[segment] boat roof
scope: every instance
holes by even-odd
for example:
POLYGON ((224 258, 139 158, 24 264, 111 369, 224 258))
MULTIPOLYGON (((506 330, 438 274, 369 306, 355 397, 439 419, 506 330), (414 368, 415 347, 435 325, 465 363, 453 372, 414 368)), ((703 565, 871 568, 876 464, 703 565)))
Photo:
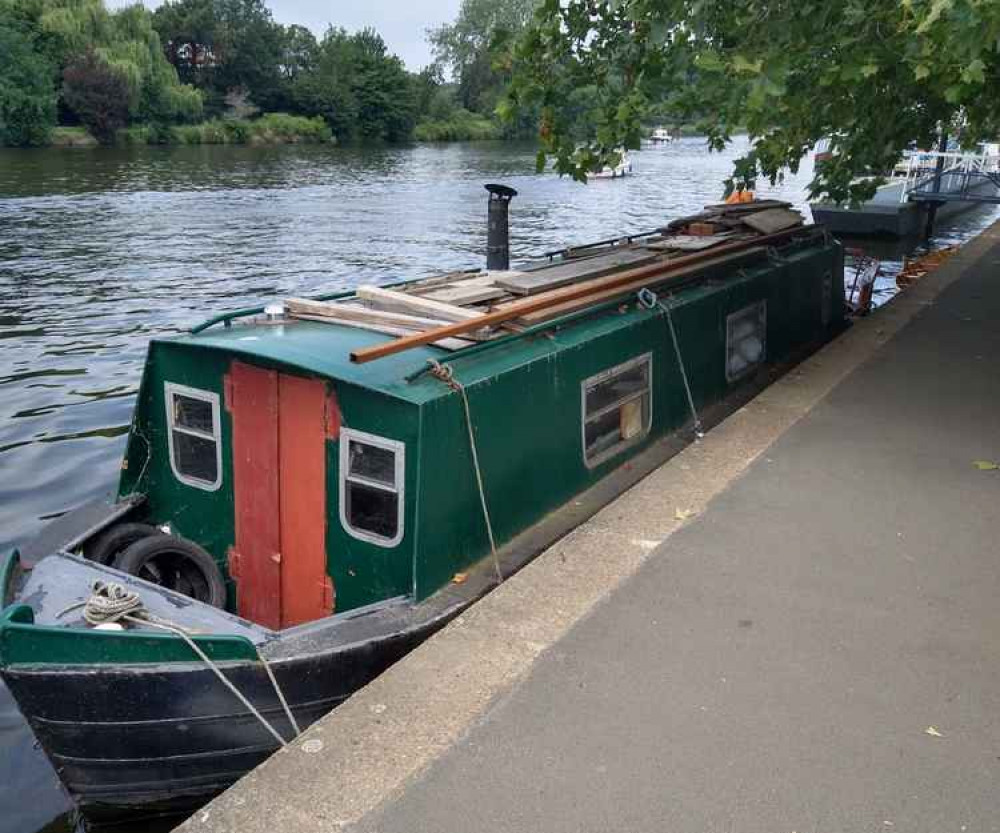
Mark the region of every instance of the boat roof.
POLYGON ((196 334, 156 341, 222 351, 239 357, 287 366, 315 375, 353 384, 408 401, 419 402, 434 397, 417 393, 405 377, 427 366, 428 360, 441 361, 452 354, 447 350, 429 345, 416 348, 366 364, 354 364, 349 357, 352 351, 391 340, 390 335, 328 323, 293 320, 276 324, 266 323, 237 323, 230 327, 218 327, 196 334))
POLYGON ((159 343, 219 351, 265 365, 288 368, 353 385, 416 404, 450 394, 449 388, 423 371, 433 362, 456 362, 455 371, 462 382, 473 383, 559 351, 610 330, 632 325, 636 315, 590 315, 629 291, 616 275, 632 275, 644 285, 650 279, 631 271, 685 257, 684 265, 696 272, 705 264, 732 260, 752 251, 758 237, 784 228, 791 232, 801 227, 803 218, 786 203, 767 200, 749 204, 708 206, 702 213, 670 222, 667 226, 628 237, 608 240, 547 254, 549 260, 517 270, 463 270, 386 287, 368 285, 324 299, 289 298, 266 309, 240 311, 208 322, 187 335, 159 343), (483 327, 359 364, 351 356, 410 333, 426 335, 451 322, 470 322, 507 307, 510 316, 485 322, 483 327), (571 326, 561 326, 560 317, 580 313, 586 318, 571 326), (536 329, 545 331, 545 339, 531 336, 536 329), (562 294, 561 287, 582 287, 562 294), (723 260, 712 260, 716 249, 723 260))
MULTIPOLYGON (((252 361, 281 365, 333 380, 345 382, 417 405, 450 395, 451 389, 427 372, 412 379, 431 359, 452 364, 455 376, 462 383, 471 385, 575 347, 603 334, 634 325, 638 320, 657 313, 634 307, 624 314, 610 309, 569 326, 555 326, 542 337, 520 337, 492 344, 470 356, 431 346, 421 346, 365 364, 353 363, 349 357, 352 350, 390 340, 391 336, 327 323, 293 321, 278 325, 260 324, 241 324, 177 338, 159 340, 166 344, 178 344, 221 351, 252 361)), ((706 288, 698 286, 686 290, 683 294, 704 293, 706 288)))

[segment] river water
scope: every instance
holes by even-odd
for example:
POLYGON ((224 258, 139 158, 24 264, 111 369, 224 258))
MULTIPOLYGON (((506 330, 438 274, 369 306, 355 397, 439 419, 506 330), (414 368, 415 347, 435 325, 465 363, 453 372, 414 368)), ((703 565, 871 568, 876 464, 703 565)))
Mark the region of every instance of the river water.
MULTIPOLYGON (((199 147, 181 148, 0 150, 0 550, 26 538, 52 517, 113 488, 148 339, 180 331, 220 311, 294 295, 306 296, 366 282, 382 282, 484 263, 486 182, 504 182, 519 190, 511 214, 513 260, 562 246, 652 228, 718 200, 735 152, 709 155, 700 139, 683 140, 633 153, 635 176, 585 185, 535 172, 532 144, 491 143, 361 149, 314 146, 266 148, 199 147)), ((0 687, 0 833, 33 833, 71 808, 6 692, 0 687)), ((788 200, 807 212, 805 187, 813 171, 806 161, 797 175, 757 193, 788 200)), ((962 241, 990 223, 996 209, 971 211, 939 235, 934 244, 962 241)), ((891 295, 900 252, 890 252, 876 297, 891 295)))

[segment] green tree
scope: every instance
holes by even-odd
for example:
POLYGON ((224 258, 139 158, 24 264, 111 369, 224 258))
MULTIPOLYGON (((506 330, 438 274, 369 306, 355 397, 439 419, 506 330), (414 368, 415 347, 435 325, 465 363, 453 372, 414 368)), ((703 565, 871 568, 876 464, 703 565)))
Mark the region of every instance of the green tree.
POLYGON ((410 137, 416 118, 416 85, 397 56, 389 54, 383 40, 374 30, 368 29, 349 35, 344 29, 330 27, 319 44, 314 71, 300 74, 292 84, 292 97, 298 112, 322 115, 340 140, 365 139, 400 141, 410 137))
POLYGON ((55 71, 52 62, 35 47, 35 39, 17 22, 0 16, 0 145, 39 145, 45 142, 56 120, 57 93, 55 87, 55 71))
POLYGON ((930 146, 940 125, 961 124, 964 143, 995 138, 1000 127, 1000 3, 975 0, 802 0, 796 3, 739 0, 546 0, 517 47, 515 76, 504 110, 509 117, 525 106, 541 107, 540 133, 544 152, 555 156, 558 170, 578 176, 593 159, 593 150, 605 157, 614 147, 638 144, 640 118, 652 101, 668 100, 679 117, 698 117, 712 147, 721 150, 736 129, 746 126, 752 149, 736 163, 729 187, 753 184, 758 177, 778 178, 824 138, 831 139, 832 159, 818 166, 811 193, 838 199, 867 197, 876 183, 856 183, 856 176, 889 168, 908 144, 930 146), (570 92, 587 84, 594 86, 593 149, 579 152, 572 134, 572 117, 566 110, 570 92))
POLYGON ((103 144, 113 144, 118 130, 127 125, 129 109, 129 83, 124 74, 104 61, 89 49, 69 63, 63 73, 63 99, 91 134, 103 144))
POLYGON ((225 97, 231 90, 244 89, 255 104, 268 110, 283 103, 283 86, 281 74, 285 35, 282 25, 274 22, 270 11, 262 0, 169 0, 155 10, 153 21, 164 47, 166 57, 176 69, 181 79, 198 87, 205 94, 209 108, 218 113, 225 107, 225 97))
POLYGON ((457 85, 458 104, 471 111, 491 115, 507 81, 502 51, 511 37, 521 33, 531 18, 539 0, 463 0, 458 16, 454 23, 444 25, 429 31, 428 35, 436 60, 448 68, 457 85))
POLYGON ((109 13, 101 0, 0 0, 0 19, 15 19, 23 31, 31 31, 35 51, 52 66, 48 76, 53 84, 66 68, 80 56, 89 51, 126 80, 127 90, 124 98, 130 120, 167 122, 196 118, 201 113, 201 98, 197 91, 179 83, 176 73, 164 57, 158 36, 152 26, 151 14, 139 4, 109 13))

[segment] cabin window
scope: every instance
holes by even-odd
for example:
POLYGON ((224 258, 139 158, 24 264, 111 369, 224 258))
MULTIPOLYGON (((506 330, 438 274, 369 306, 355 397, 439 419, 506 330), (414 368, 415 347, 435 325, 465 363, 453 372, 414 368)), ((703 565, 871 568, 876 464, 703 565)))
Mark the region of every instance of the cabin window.
POLYGON ((222 478, 219 403, 219 398, 217 394, 167 382, 165 389, 168 431, 169 454, 172 470, 179 481, 196 488, 213 491, 220 487, 222 478))
POLYGON ((647 354, 586 379, 582 384, 583 430, 584 461, 588 467, 593 467, 639 441, 649 432, 651 421, 651 354, 647 354))
POLYGON ((727 316, 726 323, 726 376, 728 381, 732 382, 754 371, 766 358, 766 301, 760 301, 727 316))
POLYGON ((340 491, 340 514, 343 527, 351 536, 385 547, 395 547, 403 537, 404 444, 399 442, 343 427, 341 432, 339 462, 341 486, 340 491))

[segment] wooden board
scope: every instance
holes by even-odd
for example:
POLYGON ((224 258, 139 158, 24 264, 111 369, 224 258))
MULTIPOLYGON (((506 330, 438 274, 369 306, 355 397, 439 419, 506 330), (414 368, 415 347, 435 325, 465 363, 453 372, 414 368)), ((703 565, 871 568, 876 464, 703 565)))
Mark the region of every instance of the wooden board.
POLYGON ((531 295, 561 287, 572 283, 602 276, 624 268, 637 266, 654 261, 659 256, 642 248, 625 248, 595 256, 562 262, 527 272, 513 273, 511 277, 496 277, 496 284, 518 295, 531 295))
POLYGON ((492 300, 506 296, 508 292, 504 289, 491 284, 482 284, 477 281, 463 281, 457 284, 446 285, 425 293, 421 293, 420 297, 444 303, 462 306, 492 300))
POLYGON ((735 241, 723 245, 713 252, 688 254, 665 261, 659 257, 656 262, 622 271, 581 285, 568 286, 533 297, 522 298, 480 315, 473 321, 458 322, 400 338, 395 341, 357 349, 350 353, 351 362, 364 363, 395 354, 448 337, 459 336, 473 329, 495 326, 535 311, 552 308, 563 302, 592 297, 601 291, 634 285, 638 281, 661 284, 671 275, 690 265, 703 263, 710 259, 705 254, 715 256, 748 250, 752 242, 759 246, 777 244, 803 232, 801 228, 762 236, 753 241, 735 241))
POLYGON ((741 217, 743 224, 763 234, 770 234, 803 224, 803 216, 796 211, 783 208, 775 208, 746 215, 741 217))
POLYGON ((484 274, 482 270, 476 269, 449 272, 412 281, 399 285, 394 288, 407 293, 420 294, 433 288, 480 277, 484 274))
POLYGON ((743 203, 722 203, 707 205, 706 210, 710 212, 716 212, 728 214, 752 213, 773 208, 790 208, 792 204, 786 201, 769 199, 743 203))
MULTIPOLYGON (((653 287, 658 283, 656 279, 646 279, 590 295, 585 298, 568 301, 520 316, 517 320, 527 326, 536 324, 562 316, 593 305, 618 298, 625 299, 645 287, 653 287)), ((736 254, 703 261, 695 265, 674 271, 659 281, 659 283, 683 279, 700 273, 714 265, 745 257, 749 254, 764 251, 760 248, 751 248, 736 254)))
POLYGON ((431 300, 421 296, 375 286, 361 286, 355 291, 358 298, 370 302, 379 309, 454 322, 473 320, 481 316, 481 312, 465 309, 459 306, 431 300))
MULTIPOLYGON (((410 335, 421 331, 397 326, 371 324, 347 320, 335 320, 322 316, 316 316, 303 313, 294 316, 299 319, 356 328, 396 336, 410 335)), ((476 343, 474 339, 464 338, 447 337, 431 342, 435 346, 451 351, 464 348, 476 343)))
POLYGON ((698 251, 718 245, 733 237, 732 232, 707 236, 685 235, 675 235, 665 238, 661 241, 646 244, 647 248, 657 251, 664 250, 698 251))
POLYGON ((447 322, 439 318, 429 318, 375 309, 358 303, 339 302, 335 303, 293 298, 284 300, 285 311, 294 318, 303 315, 326 318, 332 321, 347 321, 394 326, 418 330, 440 325, 447 322))

